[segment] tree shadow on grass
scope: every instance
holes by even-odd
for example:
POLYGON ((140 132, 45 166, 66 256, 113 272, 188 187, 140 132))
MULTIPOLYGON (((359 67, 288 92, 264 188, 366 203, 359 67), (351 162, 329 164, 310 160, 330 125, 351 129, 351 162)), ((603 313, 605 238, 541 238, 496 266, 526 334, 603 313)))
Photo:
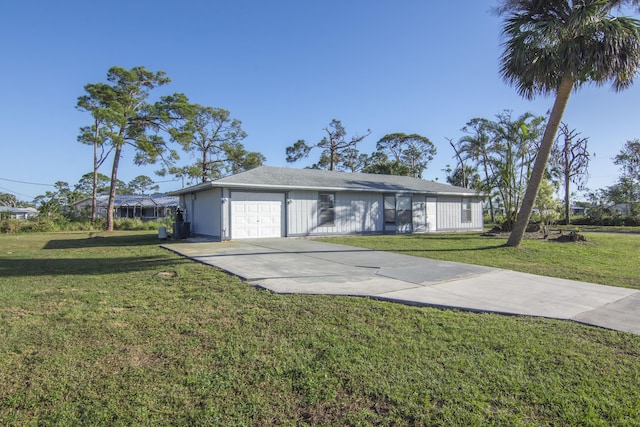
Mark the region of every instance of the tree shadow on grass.
MULTIPOLYGON (((448 247, 443 248, 438 246, 426 248, 418 248, 408 249, 404 247, 394 247, 390 245, 381 250, 392 252, 403 253, 440 252, 457 252, 480 251, 507 248, 506 239, 503 241, 494 241, 487 245, 471 247, 458 247, 454 248, 448 247)), ((441 241, 444 246, 449 242, 469 241, 471 239, 475 241, 481 236, 479 234, 463 233, 451 234, 439 235, 435 234, 419 235, 405 235, 403 240, 422 242, 426 245, 431 245, 427 242, 434 242, 437 246, 441 241)), ((482 237, 482 240, 489 242, 486 237, 482 237)))
POLYGON ((71 239, 63 239, 51 240, 42 248, 48 250, 90 248, 101 247, 136 246, 149 246, 158 245, 160 242, 156 234, 108 235, 96 235, 93 233, 88 233, 86 238, 82 237, 71 239))
POLYGON ((175 269, 178 264, 187 263, 188 259, 157 256, 141 256, 137 257, 93 258, 66 258, 50 259, 46 258, 14 259, 4 257, 0 259, 0 277, 16 277, 66 275, 103 275, 149 271, 157 271, 163 268, 175 269))
POLYGON ((156 271, 163 268, 175 268, 176 264, 188 262, 184 259, 172 257, 152 251, 147 252, 143 249, 140 255, 122 256, 127 247, 131 248, 145 246, 150 247, 159 245, 159 240, 155 234, 140 234, 108 235, 104 236, 91 233, 75 235, 71 238, 50 240, 44 245, 43 250, 71 250, 54 254, 42 252, 30 258, 18 257, 0 257, 0 277, 16 277, 62 275, 102 275, 148 271, 156 271), (106 249, 89 252, 83 250, 93 248, 104 248, 106 249), (112 252, 108 247, 118 247, 123 248, 112 252))
MULTIPOLYGON (((409 254, 413 253, 434 252, 461 252, 478 251, 493 250, 497 249, 506 248, 506 244, 498 244, 500 245, 485 246, 481 247, 463 248, 449 248, 413 249, 391 248, 384 249, 384 251, 400 253, 405 253, 409 254)), ((460 261, 463 262, 463 260, 460 261)))

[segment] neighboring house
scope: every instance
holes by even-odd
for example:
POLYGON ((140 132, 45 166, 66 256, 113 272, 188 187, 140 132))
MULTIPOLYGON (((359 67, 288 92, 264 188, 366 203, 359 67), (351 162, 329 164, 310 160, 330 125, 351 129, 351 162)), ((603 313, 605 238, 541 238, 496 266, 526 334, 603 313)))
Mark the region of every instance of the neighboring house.
POLYGON ((0 206, 0 217, 7 217, 13 219, 28 219, 34 217, 38 214, 38 210, 34 208, 29 207, 25 208, 9 207, 5 206, 0 206))
POLYGON ((611 206, 610 208, 613 213, 623 215, 632 215, 633 213, 633 207, 631 203, 622 203, 611 206))
POLYGON ((588 210, 588 208, 581 206, 571 205, 573 206, 570 206, 571 215, 576 216, 583 216, 587 214, 588 210))
MULTIPOLYGON (((136 218, 144 220, 158 220, 174 216, 178 205, 178 197, 161 194, 157 195, 116 195, 114 202, 114 218, 136 218)), ((97 198, 97 216, 102 218, 106 217, 108 204, 108 195, 99 195, 97 198)), ((74 203, 75 209, 80 212, 91 213, 92 199, 89 197, 74 203)))
POLYGON ((410 177, 323 171, 318 170, 282 168, 263 166, 238 174, 168 193, 180 197, 180 207, 190 225, 192 234, 223 240, 268 237, 287 237, 377 233, 423 233, 441 231, 483 230, 482 194, 476 191, 410 177))

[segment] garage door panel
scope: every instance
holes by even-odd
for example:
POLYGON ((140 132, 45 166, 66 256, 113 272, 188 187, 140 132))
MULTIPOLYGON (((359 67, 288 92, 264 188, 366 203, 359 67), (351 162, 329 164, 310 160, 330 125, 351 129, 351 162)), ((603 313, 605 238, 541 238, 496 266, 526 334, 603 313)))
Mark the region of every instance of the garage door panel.
POLYGON ((233 239, 269 237, 282 237, 283 233, 283 220, 284 194, 274 193, 233 193, 231 199, 231 231, 233 239))

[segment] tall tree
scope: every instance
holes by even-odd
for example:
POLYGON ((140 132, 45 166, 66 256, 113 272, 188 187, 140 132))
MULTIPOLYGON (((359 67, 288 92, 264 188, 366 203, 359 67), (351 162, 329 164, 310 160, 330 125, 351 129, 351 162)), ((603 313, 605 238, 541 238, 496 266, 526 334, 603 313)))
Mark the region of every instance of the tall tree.
POLYGON ((640 185, 640 140, 636 139, 637 140, 628 141, 618 155, 614 159, 615 164, 622 167, 623 171, 623 176, 635 181, 636 185, 640 185))
POLYGON ((168 130, 173 118, 165 112, 172 110, 166 107, 167 99, 152 104, 147 101, 151 90, 170 83, 170 79, 161 71, 153 72, 139 66, 129 70, 114 66, 107 71, 107 83, 87 84, 84 88, 86 93, 78 98, 78 107, 91 113, 94 119, 101 119, 103 134, 113 149, 113 162, 111 170, 111 179, 107 212, 107 231, 113 231, 113 221, 114 201, 116 193, 118 170, 124 147, 130 144, 136 151, 135 160, 136 164, 154 163, 160 158, 166 161, 177 158, 177 152, 169 149, 159 132, 168 130))
MULTIPOLYGON (((174 111, 174 115, 180 118, 180 124, 172 129, 170 133, 173 140, 179 142, 184 150, 198 159, 196 163, 187 167, 188 175, 202 182, 254 168, 263 164, 265 158, 260 152, 248 152, 241 142, 248 135, 242 129, 240 120, 232 118, 228 110, 195 104, 190 104, 184 94, 171 99, 169 104, 174 111)), ((171 169, 175 172, 182 173, 182 169, 171 169)), ((161 174, 168 172, 164 170, 161 174)))
POLYGON ((377 151, 368 156, 364 160, 365 162, 361 172, 366 173, 390 175, 403 176, 411 176, 411 170, 408 165, 400 161, 390 159, 384 152, 377 151))
POLYGON ((505 214, 505 222, 503 226, 505 230, 512 230, 518 207, 525 192, 526 183, 530 176, 533 162, 538 148, 538 143, 542 131, 541 127, 545 117, 534 115, 528 112, 514 118, 509 110, 497 115, 497 121, 491 123, 493 161, 495 174, 494 179, 495 186, 499 193, 502 201, 505 214))
POLYGON ((291 163, 307 157, 313 148, 319 148, 322 150, 320 160, 314 167, 321 169, 327 169, 331 171, 338 169, 345 151, 356 148, 358 144, 372 132, 368 129, 366 134, 360 136, 356 135, 347 140, 345 129, 339 120, 333 119, 329 125, 323 129, 327 135, 320 141, 312 145, 308 145, 305 140, 299 140, 291 146, 286 148, 286 160, 291 163))
POLYGON ((588 168, 590 157, 587 146, 588 144, 588 138, 584 137, 580 138, 578 133, 575 129, 571 130, 566 123, 561 123, 559 130, 559 137, 551 153, 550 168, 551 174, 556 178, 562 181, 564 192, 564 207, 565 223, 570 224, 571 208, 570 197, 571 195, 570 184, 574 183, 580 188, 585 185, 588 178, 588 168))
POLYGON ((634 214, 640 211, 640 140, 627 141, 627 142, 618 155, 614 158, 614 163, 622 168, 622 174, 616 184, 606 189, 605 192, 611 203, 618 204, 625 203, 630 205, 634 214))
POLYGON ((447 173, 446 178, 447 183, 456 186, 477 190, 482 190, 483 184, 477 169, 477 168, 465 164, 462 168, 459 163, 458 167, 452 168, 449 164, 443 171, 447 173))
POLYGON ((0 206, 14 207, 18 207, 18 201, 15 195, 8 193, 4 193, 0 192, 0 206))
POLYGON ((638 21, 629 17, 612 15, 615 8, 629 4, 638 5, 639 0, 502 0, 496 12, 505 17, 503 33, 506 39, 501 60, 501 73, 506 82, 516 86, 518 93, 529 100, 539 94, 555 94, 555 100, 516 222, 507 244, 516 247, 520 245, 532 212, 538 190, 542 181, 556 134, 572 91, 585 83, 592 82, 599 85, 612 80, 614 90, 623 90, 632 84, 640 64, 640 26, 638 21))
MULTIPOLYGON (((97 173, 93 172, 89 172, 83 175, 74 187, 74 190, 85 196, 92 194, 93 187, 97 189, 97 194, 108 194, 111 180, 110 177, 101 173, 97 173)), ((126 183, 118 178, 117 183, 117 193, 122 194, 128 194, 129 189, 126 183)))
POLYGON ((466 134, 457 142, 460 147, 460 151, 464 153, 465 157, 475 162, 477 167, 481 166, 484 177, 484 181, 481 188, 488 196, 491 222, 495 224, 495 212, 492 195, 494 171, 493 168, 493 162, 490 153, 491 135, 491 131, 496 125, 488 120, 483 118, 473 118, 461 129, 466 134))
POLYGON ((361 154, 357 148, 351 148, 344 150, 342 158, 342 165, 344 169, 350 172, 354 173, 358 172, 362 172, 364 168, 368 165, 369 161, 369 155, 362 153, 361 154))
POLYGON ((133 194, 137 194, 144 195, 148 191, 158 191, 159 187, 151 178, 145 175, 139 175, 130 181, 127 185, 133 194))
POLYGON ((63 181, 55 182, 53 191, 46 191, 45 194, 36 196, 34 202, 38 207, 40 213, 49 217, 57 217, 59 214, 69 218, 76 214, 72 204, 81 199, 82 194, 75 190, 71 190, 68 183, 63 181))
POLYGON ((417 134, 393 133, 386 135, 377 142, 376 146, 377 150, 383 152, 397 162, 401 162, 407 165, 410 171, 410 176, 417 178, 421 178, 424 171, 437 153, 436 147, 428 138, 417 134))
POLYGON ((92 145, 93 149, 93 159, 92 188, 91 193, 92 197, 91 214, 91 220, 95 221, 97 217, 98 172, 99 169, 106 160, 113 149, 112 145, 107 147, 107 138, 103 131, 103 127, 107 122, 106 116, 107 112, 103 110, 97 97, 81 97, 78 101, 77 108, 82 111, 92 112, 94 120, 93 125, 82 127, 77 138, 82 144, 92 145))
POLYGON ((454 143, 452 139, 448 138, 447 139, 455 154, 454 158, 455 158, 457 162, 457 166, 453 170, 448 164, 445 170, 448 174, 447 178, 447 182, 451 183, 452 185, 456 185, 468 188, 469 182, 467 174, 468 171, 472 171, 474 169, 467 165, 461 149, 454 143), (457 184, 453 184, 454 181, 457 184))

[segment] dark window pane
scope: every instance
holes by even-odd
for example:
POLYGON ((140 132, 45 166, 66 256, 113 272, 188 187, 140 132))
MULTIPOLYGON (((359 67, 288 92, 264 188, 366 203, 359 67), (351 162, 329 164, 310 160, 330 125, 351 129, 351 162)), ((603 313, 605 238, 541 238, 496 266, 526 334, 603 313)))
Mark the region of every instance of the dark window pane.
POLYGON ((332 193, 320 193, 319 198, 318 221, 319 225, 333 225, 335 218, 335 211, 334 207, 335 201, 335 195, 332 193))

